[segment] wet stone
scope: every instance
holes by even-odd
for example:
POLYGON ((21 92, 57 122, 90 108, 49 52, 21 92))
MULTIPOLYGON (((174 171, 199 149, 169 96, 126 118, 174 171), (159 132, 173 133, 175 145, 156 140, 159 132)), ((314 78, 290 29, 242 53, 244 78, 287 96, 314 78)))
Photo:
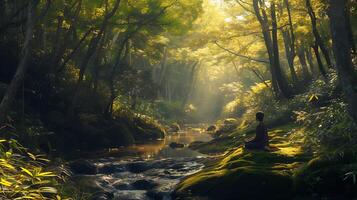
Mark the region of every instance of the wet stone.
POLYGON ((132 189, 131 185, 128 183, 123 183, 117 182, 119 183, 115 183, 112 185, 115 189, 120 190, 128 190, 132 189))
POLYGON ((136 189, 140 189, 145 190, 154 188, 154 187, 158 186, 158 184, 150 180, 137 180, 139 181, 135 181, 133 184, 132 182, 132 186, 136 188, 136 189))
POLYGON ((99 168, 98 169, 98 173, 103 174, 109 174, 123 172, 127 169, 124 168, 126 167, 122 165, 105 165, 99 168))
POLYGON ((148 170, 152 167, 148 164, 143 162, 138 162, 134 163, 129 163, 127 166, 129 171, 133 173, 140 173, 148 170))
POLYGON ((92 163, 86 160, 79 160, 72 162, 69 164, 70 168, 74 173, 78 174, 82 174, 93 175, 97 173, 97 167, 92 163))

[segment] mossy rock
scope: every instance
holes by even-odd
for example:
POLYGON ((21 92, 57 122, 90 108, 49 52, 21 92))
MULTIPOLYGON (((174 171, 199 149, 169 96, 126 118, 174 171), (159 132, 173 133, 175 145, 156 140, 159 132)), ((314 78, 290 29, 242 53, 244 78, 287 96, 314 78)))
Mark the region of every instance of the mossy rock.
POLYGON ((256 169, 248 167, 240 167, 233 169, 224 169, 216 171, 204 171, 187 179, 182 183, 179 186, 176 191, 175 196, 185 198, 187 194, 191 195, 207 197, 214 199, 265 199, 267 196, 272 199, 289 199, 293 194, 293 182, 290 176, 282 173, 281 174, 275 171, 260 169, 256 169))
MULTIPOLYGON (((273 151, 256 151, 246 150, 242 147, 238 147, 230 150, 220 159, 216 162, 205 168, 204 170, 185 179, 179 184, 174 193, 174 197, 185 199, 193 197, 200 197, 212 199, 290 199, 294 197, 295 193, 293 172, 302 166, 304 162, 307 162, 310 157, 301 151, 300 144, 296 142, 292 143, 285 137, 286 131, 280 130, 274 130, 270 132, 271 140, 275 142, 272 146, 273 151)), ((230 140, 225 139, 226 142, 230 140)))
POLYGON ((350 177, 347 176, 348 173, 357 170, 357 162, 353 161, 350 157, 346 157, 346 160, 341 158, 341 160, 334 158, 318 157, 308 162, 305 166, 295 173, 294 177, 295 181, 296 188, 298 193, 303 193, 307 194, 320 196, 321 198, 328 197, 334 197, 342 199, 351 199, 357 197, 357 185, 353 179, 353 175, 350 177))

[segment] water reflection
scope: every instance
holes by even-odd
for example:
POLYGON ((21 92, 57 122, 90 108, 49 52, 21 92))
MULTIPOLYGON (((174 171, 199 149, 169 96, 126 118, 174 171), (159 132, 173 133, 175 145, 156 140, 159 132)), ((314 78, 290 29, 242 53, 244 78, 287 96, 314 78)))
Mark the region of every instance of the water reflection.
POLYGON ((200 141, 205 142, 209 141, 212 139, 210 135, 206 134, 202 128, 194 128, 190 126, 186 125, 183 130, 176 133, 168 133, 164 140, 160 140, 149 143, 143 144, 137 144, 127 147, 112 149, 108 150, 110 155, 134 155, 138 156, 142 158, 151 159, 156 159, 182 157, 194 157, 203 155, 186 147, 191 143, 196 141, 200 141), (184 144, 186 148, 176 148, 174 149, 168 146, 173 142, 175 143, 184 144))
POLYGON ((139 144, 123 148, 111 149, 109 153, 110 157, 105 157, 100 159, 92 160, 99 169, 98 174, 90 177, 95 179, 96 184, 105 191, 112 193, 115 200, 134 200, 171 199, 170 194, 182 178, 197 172, 203 168, 203 163, 207 156, 199 153, 188 148, 188 144, 197 141, 205 142, 213 139, 201 129, 190 126, 186 126, 183 130, 176 133, 169 133, 165 139, 160 141, 156 141, 149 144, 139 144), (184 148, 171 148, 169 144, 173 142, 183 144, 184 148))

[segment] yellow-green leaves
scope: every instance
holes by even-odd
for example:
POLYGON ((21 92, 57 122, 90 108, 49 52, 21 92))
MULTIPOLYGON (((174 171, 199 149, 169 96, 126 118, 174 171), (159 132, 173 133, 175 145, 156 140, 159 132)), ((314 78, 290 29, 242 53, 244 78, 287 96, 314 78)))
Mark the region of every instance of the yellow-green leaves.
POLYGON ((12 186, 12 183, 3 178, 0 179, 0 184, 4 186, 8 187, 12 186))
POLYGON ((29 199, 40 200, 62 200, 61 196, 58 194, 58 190, 56 189, 58 176, 53 172, 44 169, 45 164, 50 161, 42 155, 35 155, 26 151, 16 140, 7 140, 1 139, 0 144, 0 198, 19 200, 29 199))

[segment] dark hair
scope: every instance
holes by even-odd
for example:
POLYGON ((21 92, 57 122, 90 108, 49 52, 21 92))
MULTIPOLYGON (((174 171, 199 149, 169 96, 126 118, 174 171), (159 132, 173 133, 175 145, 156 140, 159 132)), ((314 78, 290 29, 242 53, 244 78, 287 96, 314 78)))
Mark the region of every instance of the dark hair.
POLYGON ((256 120, 261 121, 263 121, 264 117, 264 113, 262 112, 257 112, 256 115, 256 120))

